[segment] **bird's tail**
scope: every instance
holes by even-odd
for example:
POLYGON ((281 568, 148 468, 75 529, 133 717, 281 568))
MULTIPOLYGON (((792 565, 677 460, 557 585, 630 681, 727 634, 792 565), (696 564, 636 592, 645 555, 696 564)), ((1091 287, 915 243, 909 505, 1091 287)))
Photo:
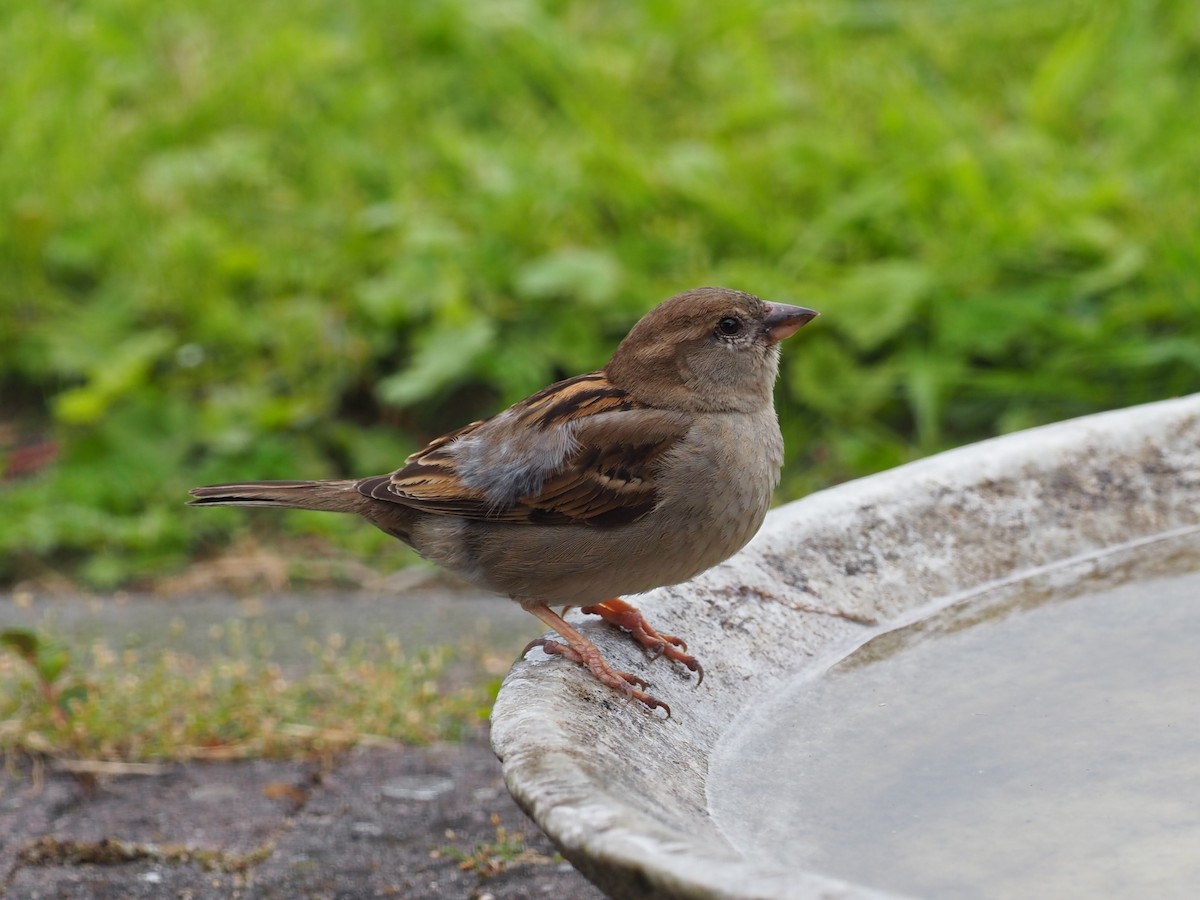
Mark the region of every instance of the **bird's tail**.
POLYGON ((360 513, 370 500, 357 491, 357 481, 353 480, 335 481, 265 481, 222 484, 194 488, 189 492, 193 498, 188 504, 195 506, 236 506, 289 508, 352 513, 360 513))

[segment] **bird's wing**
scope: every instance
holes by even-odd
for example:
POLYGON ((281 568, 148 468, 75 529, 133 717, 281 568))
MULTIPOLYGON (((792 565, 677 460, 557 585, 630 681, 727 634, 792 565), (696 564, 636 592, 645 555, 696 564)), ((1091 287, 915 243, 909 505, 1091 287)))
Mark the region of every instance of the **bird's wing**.
POLYGON ((682 439, 691 423, 685 414, 647 407, 610 382, 602 371, 556 383, 496 416, 438 438, 408 458, 405 466, 390 475, 364 479, 357 488, 366 495, 431 513, 475 519, 533 524, 584 523, 610 526, 634 521, 653 509, 658 499, 656 481, 659 459, 682 439))

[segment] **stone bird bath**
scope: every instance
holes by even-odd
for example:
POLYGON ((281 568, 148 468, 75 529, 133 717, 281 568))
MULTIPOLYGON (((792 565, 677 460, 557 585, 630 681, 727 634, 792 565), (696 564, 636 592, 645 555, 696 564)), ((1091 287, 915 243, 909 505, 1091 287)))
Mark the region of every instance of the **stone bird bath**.
MULTIPOLYGON (((772 511, 758 537, 741 554, 685 585, 655 591, 637 601, 656 628, 685 637, 707 673, 702 684, 665 660, 649 660, 629 639, 595 623, 582 626, 615 666, 644 676, 674 714, 666 720, 618 697, 571 664, 533 652, 509 673, 494 707, 492 740, 511 793, 575 866, 613 897, 762 898, 875 898, 905 895, 904 889, 816 870, 785 848, 759 853, 713 813, 713 797, 725 790, 709 778, 731 769, 720 753, 757 714, 811 680, 873 639, 919 622, 961 622, 1035 602, 1028 598, 1108 588, 1136 579, 1195 570, 1200 542, 1200 394, 1043 427, 983 442, 827 490, 772 511)), ((789 765, 765 745, 744 759, 745 778, 786 778, 789 765)), ((792 825, 765 803, 758 813, 769 831, 792 825)))

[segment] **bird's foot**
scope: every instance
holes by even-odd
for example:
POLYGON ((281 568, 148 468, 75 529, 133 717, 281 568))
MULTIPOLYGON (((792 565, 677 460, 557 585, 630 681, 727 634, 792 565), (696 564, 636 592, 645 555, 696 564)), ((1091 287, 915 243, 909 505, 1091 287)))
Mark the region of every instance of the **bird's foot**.
POLYGON ((560 656, 584 667, 600 682, 643 704, 651 710, 662 708, 670 718, 671 711, 668 705, 642 690, 648 685, 644 680, 634 675, 616 670, 607 663, 596 646, 581 633, 545 605, 527 604, 525 608, 564 638, 565 643, 544 638, 532 641, 526 647, 524 653, 536 646, 541 647, 548 654, 560 656))
POLYGON ((589 644, 585 647, 578 647, 543 638, 529 642, 522 653, 539 646, 547 654, 560 656, 584 667, 600 682, 623 693, 626 697, 641 702, 651 710, 662 708, 670 718, 671 714, 669 705, 640 689, 648 686, 646 681, 632 674, 614 669, 603 658, 595 647, 589 644))
POLYGON ((692 656, 686 653, 687 643, 677 636, 660 633, 650 626, 638 609, 620 598, 614 598, 598 604, 582 607, 582 613, 599 615, 607 622, 627 632, 641 644, 649 649, 652 657, 663 655, 681 664, 698 675, 697 685, 703 681, 704 674, 701 664, 692 656))

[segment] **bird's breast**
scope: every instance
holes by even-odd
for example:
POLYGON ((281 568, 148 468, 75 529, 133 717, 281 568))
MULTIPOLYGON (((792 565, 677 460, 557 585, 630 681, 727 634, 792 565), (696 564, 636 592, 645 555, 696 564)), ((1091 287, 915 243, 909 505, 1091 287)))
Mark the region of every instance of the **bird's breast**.
POLYGON ((663 498, 658 509, 665 525, 673 526, 676 535, 663 535, 663 540, 677 547, 680 557, 694 557, 700 572, 738 551, 757 532, 770 505, 774 489, 778 485, 783 457, 782 439, 773 410, 764 414, 732 414, 705 418, 695 426, 684 442, 665 459, 660 479, 663 498))

